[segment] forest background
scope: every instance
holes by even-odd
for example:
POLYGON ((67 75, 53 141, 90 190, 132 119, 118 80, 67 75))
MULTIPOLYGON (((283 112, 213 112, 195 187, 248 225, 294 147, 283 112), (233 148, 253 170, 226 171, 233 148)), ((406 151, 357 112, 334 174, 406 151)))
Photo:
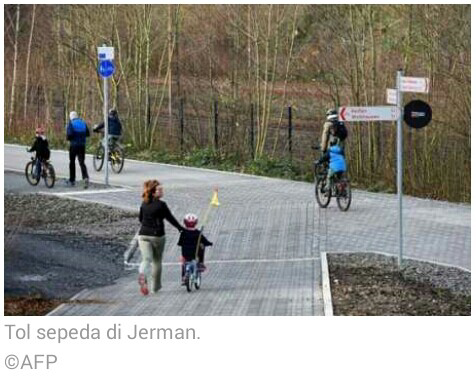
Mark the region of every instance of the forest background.
MULTIPOLYGON (((406 194, 470 203, 471 103, 471 5, 275 5, 4 5, 4 141, 31 143, 36 125, 45 125, 53 147, 66 147, 65 128, 70 110, 75 110, 91 125, 101 121, 103 104, 102 80, 97 73, 97 46, 114 46, 116 71, 111 81, 110 105, 117 108, 125 131, 124 141, 128 157, 276 176, 301 180, 312 180, 316 152, 311 149, 320 137, 326 109, 331 107, 386 105, 386 88, 395 88, 396 71, 401 68, 406 76, 430 78, 430 94, 404 93, 404 103, 417 98, 429 102, 433 111, 432 123, 419 131, 404 125, 404 190, 406 194)), ((368 123, 348 123, 349 135, 346 151, 351 180, 362 188, 378 191, 395 191, 396 131, 395 122, 368 123)))

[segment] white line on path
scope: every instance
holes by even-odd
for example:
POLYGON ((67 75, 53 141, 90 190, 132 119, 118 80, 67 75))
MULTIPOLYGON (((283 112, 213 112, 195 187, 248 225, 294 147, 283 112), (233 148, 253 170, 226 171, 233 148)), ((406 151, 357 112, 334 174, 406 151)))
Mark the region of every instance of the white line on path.
MULTIPOLYGON (((45 316, 53 316, 67 305, 67 303, 63 303, 59 305, 54 309, 52 310, 45 316)), ((88 288, 86 288, 82 290, 69 299, 69 303, 78 299, 90 289, 88 288)))
MULTIPOLYGON (((54 195, 59 196, 63 196, 67 197, 77 195, 84 195, 95 194, 108 193, 123 192, 130 191, 129 189, 119 188, 114 188, 112 189, 88 190, 80 191, 62 192, 54 193, 54 195)), ((39 194, 46 195, 50 195, 53 193, 47 192, 38 192, 39 194)))
MULTIPOLYGON (((4 167, 4 171, 8 171, 20 173, 24 174, 25 171, 20 169, 14 168, 4 167)), ((109 186, 119 186, 124 189, 129 190, 137 191, 137 188, 127 185, 113 185, 115 184, 109 186)), ((89 182, 91 184, 95 184, 104 185, 104 183, 99 181, 93 180, 90 177, 89 182)), ((66 179, 67 177, 59 175, 57 175, 56 178, 62 178, 66 179)))
MULTIPOLYGON (((305 258, 298 258, 266 259, 247 259, 225 260, 206 260, 207 264, 229 264, 250 263, 276 263, 285 262, 283 263, 290 262, 300 262, 317 261, 320 259, 316 257, 307 257, 305 258)), ((168 266, 181 265, 181 263, 177 261, 178 262, 165 262, 161 264, 164 266, 168 266)), ((126 266, 131 267, 137 267, 141 264, 137 263, 127 263, 126 266)))

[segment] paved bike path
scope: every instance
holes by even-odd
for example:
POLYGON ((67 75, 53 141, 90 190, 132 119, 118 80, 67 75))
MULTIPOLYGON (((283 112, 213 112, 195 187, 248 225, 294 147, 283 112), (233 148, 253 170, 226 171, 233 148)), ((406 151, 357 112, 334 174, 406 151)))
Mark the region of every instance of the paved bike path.
MULTIPOLYGON (((140 185, 147 178, 158 178, 165 185, 165 199, 178 218, 187 212, 195 212, 203 216, 207 208, 213 186, 218 185, 221 206, 211 211, 206 230, 207 235, 216 245, 207 251, 209 270, 204 277, 202 289, 189 295, 179 284, 177 234, 173 228, 167 227, 163 289, 155 296, 139 297, 135 271, 108 287, 84 290, 77 298, 88 301, 63 306, 54 314, 71 315, 323 315, 319 251, 378 251, 396 253, 396 201, 394 195, 354 191, 351 209, 346 213, 339 212, 334 202, 325 210, 319 210, 315 204, 312 184, 152 163, 134 162, 127 159, 123 174, 111 174, 110 184, 126 187, 116 192, 80 191, 69 196, 82 200, 97 202, 137 210, 140 203, 140 185)), ((405 252, 407 256, 470 269, 470 206, 404 197, 405 233, 405 252)), ((5 145, 5 168, 22 170, 28 156, 21 147, 5 145)), ((54 151, 51 158, 58 174, 67 175, 67 152, 54 151)), ((93 172, 92 159, 88 156, 87 163, 91 178, 100 181, 105 174, 93 172)))

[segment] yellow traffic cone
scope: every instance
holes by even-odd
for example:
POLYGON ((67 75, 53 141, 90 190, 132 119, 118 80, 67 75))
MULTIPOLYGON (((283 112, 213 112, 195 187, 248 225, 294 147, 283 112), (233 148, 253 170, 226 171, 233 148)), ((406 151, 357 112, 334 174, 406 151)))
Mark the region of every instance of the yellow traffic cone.
POLYGON ((212 199, 210 204, 213 206, 214 206, 218 207, 220 204, 218 200, 218 189, 214 189, 212 199))

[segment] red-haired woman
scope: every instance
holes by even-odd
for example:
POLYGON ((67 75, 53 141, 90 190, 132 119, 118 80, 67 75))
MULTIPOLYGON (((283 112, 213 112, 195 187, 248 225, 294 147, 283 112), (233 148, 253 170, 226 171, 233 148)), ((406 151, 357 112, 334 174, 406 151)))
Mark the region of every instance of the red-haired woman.
POLYGON ((138 240, 142 258, 139 270, 139 278, 140 290, 143 295, 147 295, 149 291, 148 283, 150 283, 152 293, 156 293, 161 287, 162 258, 165 245, 165 241, 164 218, 181 232, 184 229, 177 221, 170 211, 166 203, 161 200, 163 196, 164 192, 163 188, 157 180, 149 180, 144 183, 144 187, 142 197, 143 201, 140 210, 139 219, 141 223, 138 240))

